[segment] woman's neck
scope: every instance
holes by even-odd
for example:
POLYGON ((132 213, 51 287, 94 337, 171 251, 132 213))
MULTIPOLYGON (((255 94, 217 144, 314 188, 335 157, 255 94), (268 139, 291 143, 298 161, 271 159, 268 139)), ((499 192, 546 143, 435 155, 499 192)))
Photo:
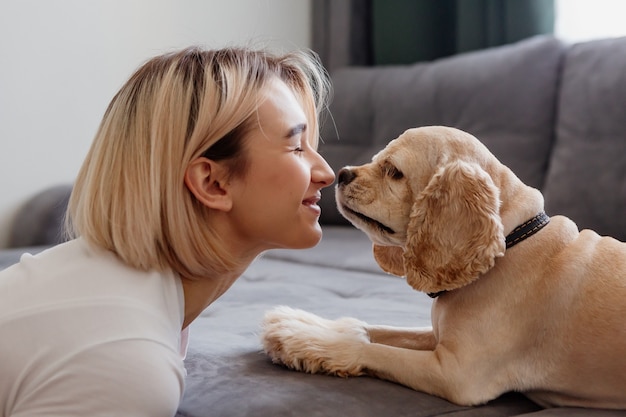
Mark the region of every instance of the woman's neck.
POLYGON ((245 270, 245 267, 240 270, 231 272, 218 277, 202 278, 191 279, 185 278, 181 278, 184 297, 184 320, 182 328, 183 330, 208 307, 212 303, 216 300, 227 290, 228 290, 237 279, 245 270))

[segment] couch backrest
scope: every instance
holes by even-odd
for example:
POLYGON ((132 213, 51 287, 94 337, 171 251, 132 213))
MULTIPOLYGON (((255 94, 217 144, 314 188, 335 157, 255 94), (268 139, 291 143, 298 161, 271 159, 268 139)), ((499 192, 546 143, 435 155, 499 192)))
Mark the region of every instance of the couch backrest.
MULTIPOLYGON (((331 115, 322 126, 322 141, 320 151, 336 171, 344 165, 360 164, 370 160, 371 156, 408 128, 429 125, 444 125, 456 127, 474 134, 504 163, 510 167, 525 183, 539 188, 543 187, 554 136, 558 82, 565 45, 554 38, 543 36, 508 45, 415 65, 340 69, 332 74, 335 93, 330 108, 331 115)), ((335 207, 334 190, 328 188, 323 191, 321 222, 330 224, 345 223, 335 207)))
POLYGON ((566 51, 558 103, 558 115, 556 129, 556 139, 544 190, 547 214, 563 214, 573 219, 580 228, 590 228, 598 232, 626 241, 626 37, 586 42, 574 45, 566 51))

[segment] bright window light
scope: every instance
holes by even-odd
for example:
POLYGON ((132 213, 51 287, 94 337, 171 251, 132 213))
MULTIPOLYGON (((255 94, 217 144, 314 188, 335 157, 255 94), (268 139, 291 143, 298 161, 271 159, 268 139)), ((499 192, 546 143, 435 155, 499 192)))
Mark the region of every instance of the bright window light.
POLYGON ((603 38, 626 36, 626 1, 622 0, 555 0, 556 11, 555 34, 560 38, 569 42, 577 42, 603 38))

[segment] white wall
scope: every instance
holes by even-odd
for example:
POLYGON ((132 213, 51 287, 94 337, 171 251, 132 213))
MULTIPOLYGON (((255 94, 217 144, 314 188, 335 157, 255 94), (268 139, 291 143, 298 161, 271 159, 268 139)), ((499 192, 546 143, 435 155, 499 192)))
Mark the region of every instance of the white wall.
POLYGON ((27 199, 48 186, 72 182, 88 149, 101 117, 112 96, 136 67, 149 57, 165 51, 193 44, 217 47, 244 43, 282 49, 311 47, 311 0, 10 0, 0 2, 0 247, 6 246, 10 224, 18 209, 27 199))

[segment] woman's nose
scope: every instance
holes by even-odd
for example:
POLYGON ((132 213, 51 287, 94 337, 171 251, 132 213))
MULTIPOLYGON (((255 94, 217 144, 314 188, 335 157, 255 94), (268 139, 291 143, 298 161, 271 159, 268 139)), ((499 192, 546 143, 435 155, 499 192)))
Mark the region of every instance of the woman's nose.
POLYGON ((333 170, 322 156, 316 153, 316 160, 312 168, 312 180, 313 182, 322 184, 322 187, 326 187, 332 184, 335 179, 335 175, 333 170))

